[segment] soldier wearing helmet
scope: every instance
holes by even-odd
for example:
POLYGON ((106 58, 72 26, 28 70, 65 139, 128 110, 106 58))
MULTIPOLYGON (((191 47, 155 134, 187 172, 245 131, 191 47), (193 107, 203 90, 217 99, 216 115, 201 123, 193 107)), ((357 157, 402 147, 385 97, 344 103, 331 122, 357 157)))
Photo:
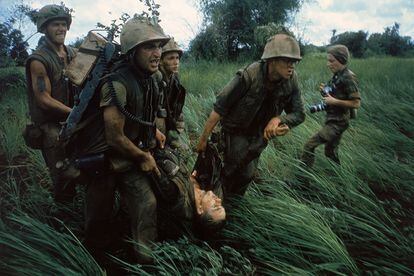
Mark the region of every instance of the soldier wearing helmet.
POLYGON ((60 122, 65 121, 73 105, 73 93, 71 85, 64 77, 63 72, 66 67, 75 55, 74 49, 64 44, 66 33, 69 29, 72 20, 70 10, 62 5, 46 5, 37 12, 37 27, 38 31, 44 34, 38 47, 34 53, 29 56, 26 62, 26 75, 28 91, 28 104, 33 128, 26 128, 26 134, 31 138, 30 131, 36 129, 41 135, 41 141, 35 146, 29 142, 28 144, 37 149, 41 149, 43 157, 49 169, 54 186, 54 195, 55 201, 66 203, 71 202, 75 193, 75 189, 73 183, 67 183, 59 172, 56 167, 56 163, 64 158, 63 150, 58 145, 58 134, 61 127, 60 122))
POLYGON ((198 152, 204 152, 209 136, 219 121, 221 122, 221 135, 224 145, 224 165, 221 174, 225 197, 233 195, 243 195, 253 178, 260 155, 271 138, 285 135, 291 129, 304 121, 305 115, 295 68, 296 63, 301 60, 300 51, 298 43, 293 37, 285 34, 277 34, 269 39, 265 47, 261 60, 253 63, 236 73, 235 77, 226 85, 218 95, 212 111, 208 118, 197 146, 198 152))
POLYGON ((360 95, 355 74, 348 68, 348 62, 350 57, 348 49, 345 45, 337 45, 328 46, 327 55, 327 66, 333 75, 327 86, 321 82, 320 89, 322 91, 328 87, 332 91, 324 95, 324 107, 326 110, 326 116, 325 125, 304 144, 304 151, 301 158, 302 162, 308 167, 312 167, 315 159, 314 152, 318 146, 325 144, 325 155, 335 163, 340 164, 338 149, 343 132, 349 127, 349 120, 351 118, 351 112, 360 107, 360 95))
POLYGON ((188 148, 183 142, 180 136, 184 131, 184 119, 182 110, 185 102, 186 91, 184 87, 181 85, 179 77, 179 71, 180 59, 183 53, 183 52, 173 38, 163 47, 160 65, 160 71, 162 74, 162 78, 166 85, 165 94, 166 97, 164 102, 167 112, 167 116, 165 120, 159 120, 160 127, 167 136, 167 143, 173 148, 179 148, 184 150, 188 148))
POLYGON ((163 148, 165 141, 165 136, 155 127, 155 120, 160 104, 160 94, 159 81, 157 73, 163 46, 171 39, 165 35, 157 20, 136 16, 125 23, 120 35, 121 51, 124 58, 112 67, 111 73, 106 76, 98 89, 100 93, 100 108, 102 112, 105 136, 106 142, 109 148, 106 154, 110 168, 107 172, 96 176, 87 186, 86 205, 86 225, 85 242, 87 247, 99 262, 105 262, 105 257, 112 240, 110 234, 107 230, 110 224, 116 189, 120 192, 121 200, 126 206, 130 219, 132 237, 135 242, 134 247, 138 263, 147 263, 152 261, 150 250, 152 242, 156 241, 157 233, 156 199, 151 188, 153 179, 151 175, 155 176, 160 174, 151 152, 156 146, 163 148))

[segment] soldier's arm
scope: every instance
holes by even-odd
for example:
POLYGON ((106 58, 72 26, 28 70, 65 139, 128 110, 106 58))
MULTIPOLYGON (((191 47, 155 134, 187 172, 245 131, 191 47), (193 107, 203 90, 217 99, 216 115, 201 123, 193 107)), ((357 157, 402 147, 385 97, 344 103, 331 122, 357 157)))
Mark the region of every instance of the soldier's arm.
POLYGON ((125 119, 124 115, 120 113, 116 106, 105 106, 103 113, 104 117, 105 133, 106 140, 109 146, 126 158, 134 160, 138 162, 140 167, 144 171, 155 171, 159 174, 157 166, 154 159, 150 153, 143 151, 137 147, 134 143, 125 136, 123 129, 124 129, 125 119))
POLYGON ((214 109, 210 114, 205 124, 205 126, 202 134, 199 140, 197 147, 197 152, 205 152, 207 144, 208 139, 210 136, 214 128, 217 124, 220 121, 221 117, 214 109))
POLYGON ((36 101, 40 108, 60 114, 67 116, 71 111, 72 109, 52 97, 51 94, 52 93, 50 80, 47 74, 46 69, 40 61, 35 60, 30 63, 30 67, 32 84, 32 88, 34 92, 34 96, 36 101))
POLYGON ((292 94, 291 100, 287 103, 286 102, 285 111, 286 115, 281 115, 280 118, 282 124, 286 124, 287 125, 291 128, 296 126, 302 123, 305 119, 305 112, 302 98, 301 93, 298 87, 295 87, 292 94))
POLYGON ((348 100, 343 100, 335 98, 328 94, 325 98, 324 96, 324 100, 327 105, 334 106, 338 106, 348 108, 359 108, 360 106, 360 100, 359 98, 355 98, 348 100))
POLYGON ((343 80, 342 81, 343 88, 348 96, 347 95, 347 99, 341 99, 335 98, 335 97, 328 94, 327 97, 324 97, 324 100, 327 105, 344 107, 347 108, 354 108, 356 109, 360 107, 360 95, 357 83, 356 77, 352 74, 352 75, 347 77, 343 80))

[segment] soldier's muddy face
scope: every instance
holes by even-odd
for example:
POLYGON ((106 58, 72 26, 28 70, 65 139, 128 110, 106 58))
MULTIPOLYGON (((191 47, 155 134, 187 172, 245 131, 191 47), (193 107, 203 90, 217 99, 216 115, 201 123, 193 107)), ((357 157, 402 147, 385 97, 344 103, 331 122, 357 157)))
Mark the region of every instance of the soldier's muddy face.
POLYGON ((283 58, 278 58, 272 59, 268 61, 268 72, 269 76, 268 76, 270 81, 276 81, 280 79, 281 78, 288 79, 292 77, 297 61, 293 59, 287 58, 281 57, 283 58))
POLYGON ((155 73, 158 69, 159 63, 160 61, 162 48, 161 41, 152 41, 144 43, 137 47, 135 54, 135 61, 139 68, 145 72, 150 73, 150 74, 155 73))
POLYGON ((180 57, 178 52, 168 52, 164 54, 161 60, 161 65, 167 74, 178 73, 179 69, 180 57))
POLYGON ((55 44, 60 45, 64 44, 65 40, 65 37, 68 29, 67 22, 64 20, 53 20, 49 22, 48 21, 45 33, 51 42, 55 44))
POLYGON ((203 210, 204 213, 208 213, 213 220, 215 221, 219 221, 224 220, 226 216, 225 209, 223 208, 221 199, 215 195, 212 191, 207 191, 209 192, 203 192, 202 198, 201 201, 201 206, 203 210))
POLYGON ((332 54, 328 54, 327 57, 327 66, 333 74, 334 73, 341 71, 345 66, 346 65, 341 64, 332 54))

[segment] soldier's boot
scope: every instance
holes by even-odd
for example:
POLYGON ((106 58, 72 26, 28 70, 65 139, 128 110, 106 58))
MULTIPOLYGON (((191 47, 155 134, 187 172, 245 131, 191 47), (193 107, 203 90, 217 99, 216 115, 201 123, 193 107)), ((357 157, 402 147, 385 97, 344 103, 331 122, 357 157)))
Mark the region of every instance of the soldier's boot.
POLYGON ((315 160, 315 157, 314 148, 308 148, 305 144, 305 148, 303 153, 302 154, 300 159, 303 164, 308 168, 312 168, 314 164, 315 160))
POLYGON ((340 165, 340 161, 339 159, 337 147, 334 148, 327 145, 325 147, 325 156, 327 157, 337 164, 340 165))

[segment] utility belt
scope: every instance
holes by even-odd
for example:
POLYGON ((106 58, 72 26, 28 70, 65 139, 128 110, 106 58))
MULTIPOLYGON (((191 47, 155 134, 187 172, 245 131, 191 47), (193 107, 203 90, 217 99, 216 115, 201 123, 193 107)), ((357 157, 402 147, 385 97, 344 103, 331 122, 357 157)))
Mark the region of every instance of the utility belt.
MULTIPOLYGON (((105 150, 107 151, 81 155, 71 158, 66 158, 56 163, 56 168, 62 173, 63 177, 69 179, 73 179, 79 177, 81 173, 85 173, 88 175, 100 175, 105 174, 125 172, 131 169, 136 166, 136 162, 127 159, 121 156, 117 153, 111 150, 105 150)), ((145 151, 149 151, 150 149, 144 147, 143 143, 140 142, 136 144, 141 150, 145 151)))

